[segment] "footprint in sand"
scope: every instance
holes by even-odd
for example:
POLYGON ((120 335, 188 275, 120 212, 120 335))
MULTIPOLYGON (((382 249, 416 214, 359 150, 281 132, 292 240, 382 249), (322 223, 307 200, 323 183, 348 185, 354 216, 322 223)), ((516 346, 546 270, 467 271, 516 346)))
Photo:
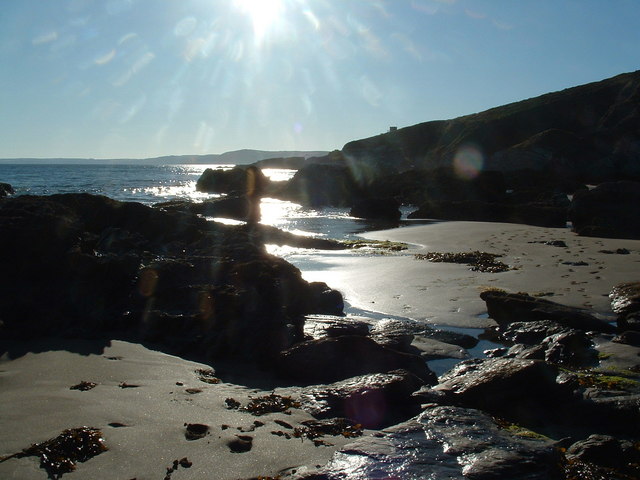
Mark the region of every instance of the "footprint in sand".
POLYGON ((227 442, 227 445, 232 453, 242 453, 250 451, 252 449, 252 445, 253 437, 246 435, 236 435, 236 438, 232 439, 227 442))

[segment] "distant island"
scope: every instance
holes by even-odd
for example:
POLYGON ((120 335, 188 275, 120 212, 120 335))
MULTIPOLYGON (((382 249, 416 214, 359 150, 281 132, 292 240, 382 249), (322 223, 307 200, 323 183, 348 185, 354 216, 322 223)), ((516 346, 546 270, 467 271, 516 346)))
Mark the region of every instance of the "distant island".
POLYGON ((12 164, 16 163, 25 164, 139 164, 156 165, 179 164, 251 164, 266 159, 277 158, 300 157, 307 158, 327 155, 327 151, 269 151, 245 149, 217 154, 193 155, 173 155, 140 159, 123 158, 107 159, 81 158, 14 158, 0 159, 0 164, 12 164))

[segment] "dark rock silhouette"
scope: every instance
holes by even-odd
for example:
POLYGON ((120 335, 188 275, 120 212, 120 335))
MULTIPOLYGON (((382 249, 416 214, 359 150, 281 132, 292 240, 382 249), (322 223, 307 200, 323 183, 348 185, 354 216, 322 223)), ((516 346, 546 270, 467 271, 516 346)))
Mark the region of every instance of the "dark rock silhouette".
POLYGON ((218 224, 181 211, 163 211, 135 203, 118 202, 104 197, 85 194, 65 194, 46 197, 24 196, 4 199, 0 204, 0 253, 5 270, 13 279, 0 292, 1 330, 5 338, 57 335, 96 336, 108 332, 156 342, 171 352, 189 356, 264 359, 272 358, 281 350, 301 340, 304 315, 310 313, 341 313, 342 296, 325 285, 310 285, 302 279, 299 270, 281 259, 267 254, 253 225, 230 226, 218 224))
POLYGON ((7 183, 0 183, 0 198, 3 198, 9 195, 11 195, 15 193, 15 191, 11 185, 7 183))
POLYGON ((605 182, 590 190, 579 191, 575 194, 568 212, 569 219, 572 223, 574 231, 580 235, 613 238, 640 239, 640 182, 624 181, 617 182, 605 182))

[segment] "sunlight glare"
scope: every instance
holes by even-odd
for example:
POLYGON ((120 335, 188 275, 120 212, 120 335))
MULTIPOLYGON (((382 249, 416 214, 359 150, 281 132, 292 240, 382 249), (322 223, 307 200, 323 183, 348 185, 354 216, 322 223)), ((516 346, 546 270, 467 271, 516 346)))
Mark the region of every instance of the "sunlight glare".
POLYGON ((260 44, 267 33, 280 18, 283 10, 283 0, 233 0, 238 9, 244 13, 250 18, 253 28, 255 40, 255 44, 260 44))

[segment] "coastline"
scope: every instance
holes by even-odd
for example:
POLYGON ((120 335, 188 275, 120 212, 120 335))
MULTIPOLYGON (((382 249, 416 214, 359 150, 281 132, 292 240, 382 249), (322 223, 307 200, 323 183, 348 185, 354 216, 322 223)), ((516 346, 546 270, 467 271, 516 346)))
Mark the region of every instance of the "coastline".
MULTIPOLYGON (((230 397, 245 405, 251 398, 272 393, 232 381, 209 384, 198 378, 196 371, 210 367, 122 341, 41 345, 12 359, 6 354, 0 361, 0 409, 7 413, 0 418, 0 457, 54 437, 67 428, 89 426, 101 429, 108 450, 85 463, 78 463, 76 471, 66 474, 64 478, 110 479, 114 478, 159 479, 176 460, 187 458, 193 465, 173 471, 173 480, 207 478, 230 479, 286 476, 294 470, 301 476, 325 465, 349 439, 341 437, 325 437, 331 445, 316 446, 310 439, 286 438, 273 432, 286 430, 281 422, 294 426, 314 417, 298 409, 256 417, 248 413, 228 409, 224 401, 230 397), (189 440, 185 437, 186 424, 208 425, 208 431, 201 439, 189 440), (250 438, 250 449, 239 453, 230 446, 239 438, 250 438), (69 389, 80 381, 96 382, 96 387, 86 392, 69 389)), ((365 233, 364 238, 409 243, 411 248, 394 255, 363 255, 356 252, 314 252, 286 258, 295 265, 305 262, 304 278, 308 281, 324 281, 342 293, 353 310, 406 317, 436 325, 480 329, 494 326, 478 293, 484 288, 502 288, 512 292, 525 291, 567 305, 592 308, 605 318, 610 312, 608 293, 616 283, 637 280, 640 241, 580 237, 565 229, 540 228, 523 225, 469 222, 446 222, 365 233), (480 250, 505 255, 499 259, 516 269, 500 273, 472 272, 468 266, 417 260, 414 255, 429 251, 454 252, 480 250), (564 241, 566 248, 535 242, 564 241), (600 252, 627 248, 628 254, 600 252), (568 265, 563 262, 584 262, 589 265, 568 265)), ((40 479, 48 478, 37 457, 12 458, 0 464, 1 478, 40 479)), ((296 387, 277 389, 279 395, 296 395, 296 387)))

